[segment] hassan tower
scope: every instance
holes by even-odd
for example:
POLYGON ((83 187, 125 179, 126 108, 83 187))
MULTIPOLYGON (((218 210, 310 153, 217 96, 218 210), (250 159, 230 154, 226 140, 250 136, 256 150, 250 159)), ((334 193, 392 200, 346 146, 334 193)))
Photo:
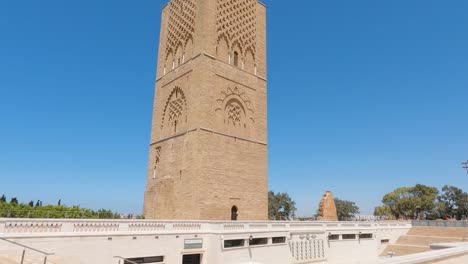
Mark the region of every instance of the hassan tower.
POLYGON ((268 208, 267 185, 267 92, 266 69, 266 7, 256 0, 172 0, 163 7, 152 122, 146 190, 144 200, 144 215, 148 219, 219 220, 266 220, 268 208))

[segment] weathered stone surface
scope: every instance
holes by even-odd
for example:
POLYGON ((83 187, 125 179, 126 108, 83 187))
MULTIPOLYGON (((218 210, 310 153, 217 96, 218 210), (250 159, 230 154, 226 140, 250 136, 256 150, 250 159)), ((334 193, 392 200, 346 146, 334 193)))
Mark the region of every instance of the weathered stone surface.
POLYGON ((266 50, 266 10, 264 5, 255 0, 230 1, 226 0, 173 0, 163 8, 151 136, 147 182, 144 205, 144 216, 149 219, 231 220, 231 208, 236 207, 238 220, 266 220, 268 207, 267 182, 267 115, 266 50))
POLYGON ((319 208, 318 219, 324 221, 338 221, 337 214, 337 212, 333 194, 329 191, 327 191, 322 197, 321 202, 320 200, 319 208))

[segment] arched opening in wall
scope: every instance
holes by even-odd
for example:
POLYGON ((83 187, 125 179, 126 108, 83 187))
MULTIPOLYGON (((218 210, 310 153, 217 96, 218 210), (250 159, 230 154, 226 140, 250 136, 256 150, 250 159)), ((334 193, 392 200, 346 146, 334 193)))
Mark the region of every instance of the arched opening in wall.
POLYGON ((228 63, 229 63, 229 47, 227 39, 223 36, 219 38, 217 46, 217 58, 222 61, 228 63))
POLYGON ((233 56, 234 66, 238 67, 239 63, 239 55, 237 51, 235 51, 233 56))
POLYGON ((242 61, 241 59, 242 51, 240 46, 239 43, 234 43, 232 51, 232 55, 231 62, 234 66, 243 68, 242 67, 242 61))
POLYGON ((231 219, 232 221, 236 221, 238 216, 238 208, 235 206, 234 205, 231 209, 231 219))

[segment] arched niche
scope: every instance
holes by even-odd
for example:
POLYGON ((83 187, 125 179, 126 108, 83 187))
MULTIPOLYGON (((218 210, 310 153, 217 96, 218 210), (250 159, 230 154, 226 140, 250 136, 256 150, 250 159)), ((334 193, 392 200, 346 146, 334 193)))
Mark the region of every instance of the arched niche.
POLYGON ((250 73, 254 74, 255 72, 255 60, 253 52, 250 49, 246 51, 244 62, 244 70, 250 73))
POLYGON ((189 38, 186 43, 185 46, 183 60, 183 62, 189 61, 193 56, 193 42, 192 38, 189 38))
POLYGON ((181 44, 180 43, 177 47, 175 55, 174 64, 175 62, 175 67, 179 67, 183 62, 183 45, 181 44))
POLYGON ((229 45, 227 40, 225 36, 221 36, 218 40, 216 52, 218 53, 216 55, 218 59, 227 63, 229 63, 229 45))
POLYGON ((234 43, 233 48, 231 54, 232 54, 231 59, 231 64, 242 69, 243 68, 242 51, 240 46, 239 43, 234 43))

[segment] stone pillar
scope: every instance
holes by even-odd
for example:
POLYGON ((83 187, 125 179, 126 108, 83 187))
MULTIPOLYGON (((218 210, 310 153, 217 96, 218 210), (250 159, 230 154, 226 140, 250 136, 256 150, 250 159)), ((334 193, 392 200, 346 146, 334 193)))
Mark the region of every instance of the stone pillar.
POLYGON ((318 220, 325 221, 338 221, 336 207, 333 194, 329 191, 327 191, 322 197, 319 206, 318 220))

